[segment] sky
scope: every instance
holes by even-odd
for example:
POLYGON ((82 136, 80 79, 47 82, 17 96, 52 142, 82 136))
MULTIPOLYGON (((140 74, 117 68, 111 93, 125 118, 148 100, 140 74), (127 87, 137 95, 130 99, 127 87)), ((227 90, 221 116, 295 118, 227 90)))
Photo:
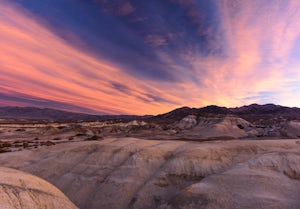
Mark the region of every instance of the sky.
POLYGON ((96 114, 156 114, 163 113, 182 106, 199 107, 214 105, 233 107, 257 103, 262 104, 271 103, 300 108, 300 1, 296 0, 138 0, 0 0, 0 106, 31 106, 45 108, 53 108, 71 111, 96 114))

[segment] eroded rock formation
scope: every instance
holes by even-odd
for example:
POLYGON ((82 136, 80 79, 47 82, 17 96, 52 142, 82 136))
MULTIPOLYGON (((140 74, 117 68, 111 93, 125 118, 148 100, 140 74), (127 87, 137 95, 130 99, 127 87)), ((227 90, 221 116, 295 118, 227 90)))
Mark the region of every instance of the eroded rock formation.
POLYGON ((126 208, 135 209, 141 208, 145 209, 202 208, 206 209, 217 208, 229 209, 234 208, 300 208, 300 200, 299 196, 300 188, 300 145, 299 140, 267 140, 263 141, 247 140, 199 142, 175 141, 155 141, 130 138, 109 138, 101 141, 69 143, 40 148, 36 150, 1 154, 0 161, 2 165, 17 168, 29 172, 45 179, 52 183, 60 189, 81 209, 122 209, 126 208))
POLYGON ((62 208, 67 209, 77 209, 77 207, 72 203, 69 200, 65 195, 49 183, 39 178, 29 174, 23 172, 8 168, 0 167, 0 205, 1 209, 58 209, 62 208))

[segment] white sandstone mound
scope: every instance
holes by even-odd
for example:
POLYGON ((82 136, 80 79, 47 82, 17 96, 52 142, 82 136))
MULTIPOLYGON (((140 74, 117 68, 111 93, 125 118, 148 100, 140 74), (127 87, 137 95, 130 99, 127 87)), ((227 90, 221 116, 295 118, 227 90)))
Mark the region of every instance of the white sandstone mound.
POLYGON ((211 175, 200 182, 192 185, 188 187, 166 204, 161 205, 158 209, 182 209, 201 208, 205 209, 218 208, 226 209, 239 208, 248 209, 257 208, 300 209, 300 203, 299 193, 300 189, 300 156, 298 152, 286 152, 276 153, 276 152, 259 155, 243 163, 237 165, 220 174, 211 175))
POLYGON ((298 121, 290 121, 286 123, 281 130, 281 134, 286 137, 296 138, 300 138, 300 122, 298 121))
POLYGON ((250 126, 251 124, 245 120, 238 117, 232 116, 225 116, 227 117, 216 118, 218 117, 208 118, 204 118, 206 117, 200 118, 198 119, 198 123, 190 129, 183 132, 187 135, 194 135, 199 137, 199 139, 234 139, 246 137, 249 136, 247 132, 251 130, 250 126))
POLYGON ((74 204, 70 202, 66 196, 51 184, 39 178, 21 171, 16 170, 8 168, 0 167, 0 208, 3 209, 68 209, 78 209, 74 204))
POLYGON ((185 117, 180 121, 175 124, 175 127, 177 127, 181 129, 189 129, 193 127, 197 124, 197 117, 194 115, 189 115, 185 117))
POLYGON ((131 126, 143 126, 147 125, 147 123, 143 121, 140 121, 135 120, 131 121, 125 124, 119 125, 122 126, 122 125, 126 127, 131 126))
POLYGON ((299 193, 300 189, 300 140, 266 140, 262 141, 252 140, 212 141, 198 142, 176 141, 143 140, 127 137, 129 138, 108 138, 101 141, 77 142, 46 147, 30 151, 0 154, 0 165, 17 168, 41 177, 52 183, 60 189, 81 209, 97 209, 101 208, 116 209, 171 209, 213 209, 251 208, 268 209, 273 208, 284 209, 288 208, 299 209, 300 205, 299 193))

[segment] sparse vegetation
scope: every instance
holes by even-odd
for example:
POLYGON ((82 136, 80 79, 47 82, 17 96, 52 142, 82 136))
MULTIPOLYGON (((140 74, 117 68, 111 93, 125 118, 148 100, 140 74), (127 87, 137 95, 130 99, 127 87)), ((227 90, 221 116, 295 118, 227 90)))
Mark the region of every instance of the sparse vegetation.
POLYGON ((55 145, 55 143, 50 141, 45 141, 47 142, 40 142, 40 145, 43 146, 50 146, 55 145))
POLYGON ((76 137, 87 136, 87 134, 83 133, 79 133, 75 135, 76 137))
POLYGON ((18 140, 16 141, 14 141, 13 144, 17 144, 22 142, 18 140))
POLYGON ((244 126, 240 124, 236 125, 239 127, 237 128, 244 129, 244 126))
POLYGON ((19 132, 25 132, 27 130, 23 129, 17 129, 14 131, 19 132))
POLYGON ((8 142, 3 142, 0 144, 0 148, 11 147, 12 147, 12 144, 8 142))
POLYGON ((23 148, 28 148, 29 147, 29 143, 27 142, 23 142, 23 148))
POLYGON ((90 137, 84 140, 87 141, 93 141, 102 140, 103 138, 103 137, 95 135, 91 137, 90 137))
POLYGON ((68 128, 65 126, 58 126, 57 128, 61 130, 62 129, 68 128))
POLYGON ((18 147, 23 147, 23 143, 22 143, 13 144, 15 145, 13 146, 17 148, 18 147))
POLYGON ((12 152, 10 151, 12 150, 6 149, 1 149, 0 147, 0 153, 12 152))

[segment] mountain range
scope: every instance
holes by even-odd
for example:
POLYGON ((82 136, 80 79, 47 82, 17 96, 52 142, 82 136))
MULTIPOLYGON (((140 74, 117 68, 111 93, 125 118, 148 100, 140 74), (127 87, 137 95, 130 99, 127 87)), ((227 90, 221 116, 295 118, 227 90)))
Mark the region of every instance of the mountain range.
POLYGON ((257 120, 257 118, 263 117, 264 119, 269 117, 272 118, 276 116, 281 116, 286 118, 290 120, 300 118, 300 108, 294 107, 288 107, 272 104, 258 105, 260 104, 253 104, 245 106, 232 108, 221 107, 213 105, 200 108, 183 107, 170 111, 170 112, 154 116, 147 115, 143 116, 129 115, 92 115, 65 111, 47 108, 25 107, 0 107, 0 118, 29 119, 40 119, 56 121, 80 121, 113 120, 127 120, 142 119, 150 121, 161 122, 173 122, 181 119, 189 115, 202 116, 229 115, 235 115, 245 119, 251 122, 257 120))
POLYGON ((300 119, 300 108, 294 107, 289 107, 272 104, 263 104, 265 105, 254 104, 245 106, 232 108, 221 107, 213 105, 208 106, 200 108, 196 108, 182 107, 174 110, 170 112, 152 117, 152 120, 156 121, 160 121, 173 122, 181 119, 189 115, 202 116, 230 115, 235 115, 245 119, 249 121, 254 121, 260 118, 272 118, 276 116, 280 116, 286 118, 290 120, 295 119, 300 119))
POLYGON ((66 121, 91 121, 114 120, 120 119, 124 120, 130 120, 147 118, 147 116, 124 115, 94 115, 79 113, 64 111, 55 109, 47 108, 25 107, 17 107, 7 106, 5 107, 0 107, 0 118, 21 119, 33 119, 40 120, 65 122, 66 121))

